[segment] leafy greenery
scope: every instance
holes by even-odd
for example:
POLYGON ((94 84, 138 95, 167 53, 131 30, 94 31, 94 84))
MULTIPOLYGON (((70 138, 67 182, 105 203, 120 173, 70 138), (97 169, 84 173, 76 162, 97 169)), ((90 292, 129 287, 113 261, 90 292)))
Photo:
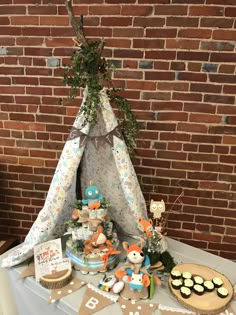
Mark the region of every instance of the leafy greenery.
POLYGON ((95 41, 87 42, 78 46, 71 59, 71 64, 65 67, 64 79, 64 83, 71 87, 70 91, 69 100, 73 100, 77 96, 78 88, 87 88, 87 97, 81 108, 81 112, 84 116, 84 126, 89 123, 92 127, 96 124, 97 118, 97 107, 100 103, 100 99, 99 95, 102 89, 106 86, 106 91, 111 103, 118 107, 118 117, 120 124, 121 131, 127 146, 130 153, 132 153, 135 145, 135 141, 138 131, 138 124, 130 108, 126 99, 118 94, 120 90, 114 88, 112 83, 111 74, 114 69, 112 62, 107 60, 101 56, 104 45, 103 39, 95 41))

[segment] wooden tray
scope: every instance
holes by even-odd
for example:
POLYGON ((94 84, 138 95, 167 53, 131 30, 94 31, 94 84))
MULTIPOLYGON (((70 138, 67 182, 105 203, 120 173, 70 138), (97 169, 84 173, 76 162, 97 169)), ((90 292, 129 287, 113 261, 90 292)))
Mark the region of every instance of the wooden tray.
POLYGON ((220 273, 208 267, 196 264, 179 264, 174 267, 173 270, 178 270, 182 273, 183 272, 190 272, 193 276, 197 275, 201 276, 205 280, 211 280, 215 277, 220 277, 223 281, 223 286, 227 288, 229 292, 229 294, 226 298, 222 298, 218 297, 216 290, 209 292, 205 292, 201 297, 193 292, 189 298, 185 299, 182 297, 179 290, 175 290, 171 285, 172 278, 169 276, 169 287, 172 294, 176 297, 179 302, 187 308, 196 312, 200 314, 217 314, 225 310, 232 299, 234 294, 232 285, 227 277, 220 273))

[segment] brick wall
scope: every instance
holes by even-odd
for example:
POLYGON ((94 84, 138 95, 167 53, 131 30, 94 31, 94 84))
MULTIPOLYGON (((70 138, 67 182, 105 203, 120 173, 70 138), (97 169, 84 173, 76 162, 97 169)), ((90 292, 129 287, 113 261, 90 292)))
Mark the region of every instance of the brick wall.
MULTIPOLYGON (((115 85, 126 89, 124 93, 140 123, 141 131, 137 146, 135 165, 147 202, 152 198, 166 200, 168 208, 184 188, 182 204, 175 207, 176 212, 170 216, 168 233, 175 238, 230 259, 236 260, 236 130, 235 77, 236 0, 74 0, 75 12, 85 16, 85 34, 91 38, 105 37, 106 43, 105 56, 113 60, 118 68, 114 76, 115 85)), ((14 235, 23 240, 44 202, 49 185, 66 138, 80 103, 80 98, 69 105, 64 103, 69 90, 62 85, 63 64, 68 62, 73 51, 73 32, 70 26, 63 0, 0 0, 0 104, 1 108, 0 135, 0 233, 14 235)))

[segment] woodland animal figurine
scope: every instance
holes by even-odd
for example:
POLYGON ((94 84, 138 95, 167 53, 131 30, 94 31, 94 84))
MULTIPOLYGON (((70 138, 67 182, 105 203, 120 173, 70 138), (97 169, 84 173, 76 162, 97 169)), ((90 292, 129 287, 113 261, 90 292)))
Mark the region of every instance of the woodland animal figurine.
POLYGON ((140 240, 137 244, 133 244, 131 245, 130 246, 128 242, 123 242, 122 245, 124 249, 126 252, 126 262, 123 267, 116 271, 116 276, 119 280, 126 275, 131 276, 133 272, 137 274, 138 273, 142 272, 143 273, 147 273, 150 266, 150 261, 148 256, 144 254, 142 248, 143 250, 144 243, 140 240))
POLYGON ((151 219, 147 220, 144 220, 144 219, 140 217, 138 220, 138 227, 140 231, 144 233, 147 237, 152 237, 153 233, 153 223, 151 219))
POLYGON ((85 195, 87 199, 82 199, 82 204, 84 205, 88 205, 88 208, 91 210, 97 209, 100 207, 101 203, 102 199, 103 201, 103 196, 99 191, 98 187, 95 185, 93 185, 92 181, 90 181, 90 185, 86 188, 85 193, 85 195))
POLYGON ((165 212, 165 202, 163 200, 159 201, 154 201, 152 198, 150 205, 150 212, 154 213, 153 214, 153 218, 156 219, 160 219, 162 215, 163 212, 165 212))
POLYGON ((105 234, 103 233, 103 229, 101 225, 99 226, 98 227, 97 232, 93 234, 90 240, 88 240, 84 241, 84 254, 87 255, 90 253, 95 252, 100 252, 103 250, 109 248, 107 247, 112 247, 112 245, 111 241, 107 240, 107 238, 105 234))
POLYGON ((148 275, 140 273, 136 274, 133 272, 131 276, 128 277, 129 281, 129 286, 131 290, 136 290, 140 292, 144 287, 148 287, 150 284, 150 280, 148 275))

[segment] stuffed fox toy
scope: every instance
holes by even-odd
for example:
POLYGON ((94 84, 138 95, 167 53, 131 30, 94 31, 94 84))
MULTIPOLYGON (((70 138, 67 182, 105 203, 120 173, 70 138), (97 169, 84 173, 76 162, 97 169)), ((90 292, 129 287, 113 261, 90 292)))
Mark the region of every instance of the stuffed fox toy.
POLYGON ((95 232, 92 236, 91 240, 86 240, 84 243, 85 248, 84 249, 84 254, 86 255, 95 251, 98 252, 110 246, 112 246, 112 244, 109 240, 108 241, 106 236, 103 232, 103 228, 102 226, 98 226, 97 232, 95 232))
POLYGON ((144 245, 142 241, 141 241, 136 244, 129 245, 126 241, 122 243, 123 247, 126 252, 127 261, 123 268, 120 269, 116 271, 116 277, 119 279, 126 275, 131 276, 133 272, 138 273, 139 273, 142 267, 147 267, 150 265, 150 261, 148 256, 147 255, 145 256, 142 250, 144 245))
POLYGON ((147 235, 147 237, 152 237, 153 229, 153 223, 151 219, 147 220, 144 220, 144 219, 140 217, 138 220, 138 227, 140 231, 147 235))

